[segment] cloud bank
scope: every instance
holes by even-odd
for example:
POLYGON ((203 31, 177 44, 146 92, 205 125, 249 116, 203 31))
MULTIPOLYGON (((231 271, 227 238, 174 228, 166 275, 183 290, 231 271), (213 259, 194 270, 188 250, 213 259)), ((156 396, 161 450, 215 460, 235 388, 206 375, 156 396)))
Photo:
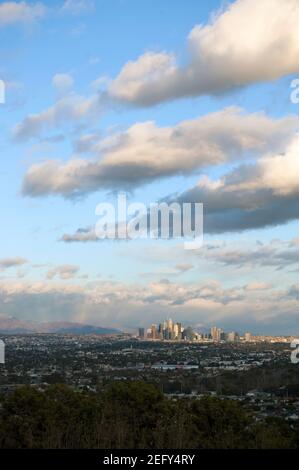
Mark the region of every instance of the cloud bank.
POLYGON ((159 321, 165 316, 182 320, 184 324, 212 326, 210 324, 217 324, 222 327, 235 329, 237 323, 241 331, 250 329, 253 333, 282 334, 294 334, 298 329, 298 286, 293 285, 284 290, 277 291, 272 289, 269 296, 270 286, 236 286, 232 288, 225 288, 215 281, 198 284, 173 283, 168 281, 159 281, 145 286, 106 282, 90 284, 83 286, 71 284, 58 284, 46 282, 27 283, 0 282, 0 310, 2 314, 16 316, 22 311, 22 318, 27 320, 50 321, 60 320, 81 322, 99 325, 134 329, 140 326, 145 326, 144 321, 148 324, 159 321))

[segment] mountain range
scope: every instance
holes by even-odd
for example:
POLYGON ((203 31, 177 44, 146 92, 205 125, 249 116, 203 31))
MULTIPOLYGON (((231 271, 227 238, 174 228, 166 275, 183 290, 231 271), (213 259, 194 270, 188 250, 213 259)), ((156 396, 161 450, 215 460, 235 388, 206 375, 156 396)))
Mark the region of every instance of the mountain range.
POLYGON ((119 334, 119 330, 107 327, 100 327, 86 324, 67 322, 39 322, 20 320, 14 317, 8 317, 0 314, 0 334, 32 334, 36 333, 69 334, 87 335, 88 334, 104 335, 119 334))

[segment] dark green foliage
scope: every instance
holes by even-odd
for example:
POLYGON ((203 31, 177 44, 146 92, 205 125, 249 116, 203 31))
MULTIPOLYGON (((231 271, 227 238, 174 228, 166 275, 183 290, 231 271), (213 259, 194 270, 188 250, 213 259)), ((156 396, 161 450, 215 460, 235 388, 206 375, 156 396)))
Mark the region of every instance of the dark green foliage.
POLYGON ((191 412, 195 426, 196 440, 195 444, 201 448, 241 448, 245 446, 248 440, 248 434, 245 429, 250 425, 250 421, 248 417, 241 408, 238 403, 228 400, 223 400, 213 397, 205 397, 200 400, 193 403, 191 407, 191 412))
POLYGON ((205 397, 199 400, 188 400, 180 399, 175 401, 168 399, 154 386, 143 382, 114 383, 104 393, 97 395, 84 392, 80 393, 62 385, 53 386, 42 392, 30 387, 19 388, 14 394, 3 400, 0 415, 0 448, 7 448, 162 448, 285 448, 298 447, 298 432, 283 420, 277 419, 269 419, 256 423, 237 402, 211 397, 205 397))

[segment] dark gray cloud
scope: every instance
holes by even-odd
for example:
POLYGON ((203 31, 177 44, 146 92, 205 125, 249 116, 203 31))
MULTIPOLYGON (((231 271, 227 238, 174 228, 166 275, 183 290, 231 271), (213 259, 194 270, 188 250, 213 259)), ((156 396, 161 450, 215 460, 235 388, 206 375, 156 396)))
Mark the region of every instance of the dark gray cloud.
POLYGON ((233 191, 229 194, 220 190, 216 194, 195 188, 179 196, 179 202, 194 202, 196 201, 204 203, 204 232, 211 234, 230 232, 241 232, 250 229, 255 229, 281 225, 299 218, 299 192, 290 196, 281 196, 273 194, 273 190, 268 190, 261 189, 253 194, 251 191, 233 191), (254 209, 254 202, 259 204, 254 209))

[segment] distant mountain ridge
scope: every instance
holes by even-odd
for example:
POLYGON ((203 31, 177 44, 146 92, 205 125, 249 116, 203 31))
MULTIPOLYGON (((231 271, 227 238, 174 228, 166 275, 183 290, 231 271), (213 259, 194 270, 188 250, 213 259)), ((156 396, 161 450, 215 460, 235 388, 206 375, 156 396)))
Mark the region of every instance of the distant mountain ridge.
POLYGON ((25 334, 42 333, 65 334, 74 334, 83 335, 94 334, 99 335, 120 334, 119 330, 107 327, 100 327, 86 324, 67 322, 44 322, 42 323, 16 319, 17 318, 0 315, 0 334, 25 334))

